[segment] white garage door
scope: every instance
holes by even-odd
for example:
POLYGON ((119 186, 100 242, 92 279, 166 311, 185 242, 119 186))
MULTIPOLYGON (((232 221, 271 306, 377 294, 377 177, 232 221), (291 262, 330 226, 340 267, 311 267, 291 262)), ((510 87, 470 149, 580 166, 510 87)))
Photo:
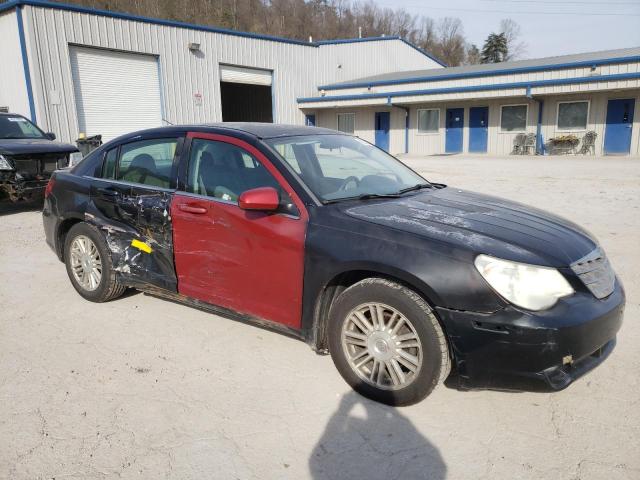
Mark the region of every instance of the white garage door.
POLYGON ((90 135, 101 134, 104 142, 110 140, 120 135, 142 129, 162 126, 160 87, 157 58, 153 56, 118 52, 82 47, 72 47, 70 53, 76 105, 80 132, 90 135))
POLYGON ((241 83, 245 84, 271 86, 272 82, 272 72, 268 70, 257 69, 251 68, 227 65, 220 65, 220 77, 223 82, 241 83))

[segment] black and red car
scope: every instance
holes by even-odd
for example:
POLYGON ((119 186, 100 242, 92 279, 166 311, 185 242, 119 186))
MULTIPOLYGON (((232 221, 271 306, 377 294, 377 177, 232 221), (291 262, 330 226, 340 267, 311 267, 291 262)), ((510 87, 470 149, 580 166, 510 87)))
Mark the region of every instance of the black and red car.
POLYGON ((391 156, 356 137, 320 128, 263 124, 220 124, 158 128, 125 136, 99 147, 71 170, 55 173, 48 186, 43 214, 47 242, 66 265, 72 284, 85 299, 98 302, 114 299, 130 287, 244 321, 280 330, 306 341, 316 352, 329 352, 344 379, 363 395, 393 405, 417 403, 452 372, 449 382, 461 388, 561 389, 603 360, 613 348, 622 319, 625 298, 622 287, 597 241, 580 227, 554 215, 513 202, 429 182, 391 156))

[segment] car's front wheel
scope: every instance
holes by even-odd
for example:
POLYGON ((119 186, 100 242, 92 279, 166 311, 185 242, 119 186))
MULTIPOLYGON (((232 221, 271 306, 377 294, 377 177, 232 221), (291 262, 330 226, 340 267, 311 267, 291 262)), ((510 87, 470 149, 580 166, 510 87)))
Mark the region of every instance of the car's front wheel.
POLYGON ((329 347, 332 358, 341 375, 356 391, 369 398, 390 405, 409 405, 418 402, 430 394, 437 384, 450 373, 450 357, 444 333, 436 317, 424 299, 407 287, 382 278, 367 278, 348 288, 340 295, 331 309, 329 323, 329 347))
POLYGON ((66 235, 65 244, 65 262, 68 275, 74 287, 79 294, 86 299, 95 302, 103 302, 114 299, 122 295, 127 288, 119 283, 112 268, 111 257, 104 238, 96 228, 86 223, 82 222, 73 226, 66 235))

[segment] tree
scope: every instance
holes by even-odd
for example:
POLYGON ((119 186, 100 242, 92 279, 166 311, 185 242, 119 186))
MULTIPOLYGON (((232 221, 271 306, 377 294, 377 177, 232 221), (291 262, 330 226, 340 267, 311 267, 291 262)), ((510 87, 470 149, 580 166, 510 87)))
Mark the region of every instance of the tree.
POLYGON ((466 42, 464 36, 462 23, 459 18, 445 17, 438 22, 437 31, 438 44, 436 46, 434 53, 449 66, 456 66, 461 64, 465 59, 465 48, 466 42))
POLYGON ((481 52, 475 44, 471 44, 467 49, 466 59, 465 63, 469 65, 480 64, 481 62, 481 52))
POLYGON ((512 19, 503 19, 500 23, 500 31, 505 35, 507 46, 507 53, 504 58, 504 61, 514 60, 522 57, 526 52, 527 47, 525 43, 520 40, 522 34, 520 25, 512 19))
POLYGON ((503 33, 497 34, 492 32, 487 38, 483 47, 481 57, 481 63, 498 63, 504 61, 508 53, 507 40, 503 33))

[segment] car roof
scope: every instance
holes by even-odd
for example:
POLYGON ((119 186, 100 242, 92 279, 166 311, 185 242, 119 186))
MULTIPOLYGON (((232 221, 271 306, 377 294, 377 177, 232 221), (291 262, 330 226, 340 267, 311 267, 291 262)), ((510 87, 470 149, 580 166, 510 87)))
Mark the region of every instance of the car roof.
POLYGON ((161 127, 133 132, 122 137, 119 139, 130 138, 147 134, 153 134, 164 133, 171 134, 175 132, 196 131, 204 132, 221 133, 221 131, 234 132, 239 132, 253 136, 260 139, 266 139, 293 136, 316 135, 323 135, 334 134, 345 135, 341 132, 324 128, 295 125, 251 122, 222 122, 218 123, 183 125, 176 125, 161 127))

